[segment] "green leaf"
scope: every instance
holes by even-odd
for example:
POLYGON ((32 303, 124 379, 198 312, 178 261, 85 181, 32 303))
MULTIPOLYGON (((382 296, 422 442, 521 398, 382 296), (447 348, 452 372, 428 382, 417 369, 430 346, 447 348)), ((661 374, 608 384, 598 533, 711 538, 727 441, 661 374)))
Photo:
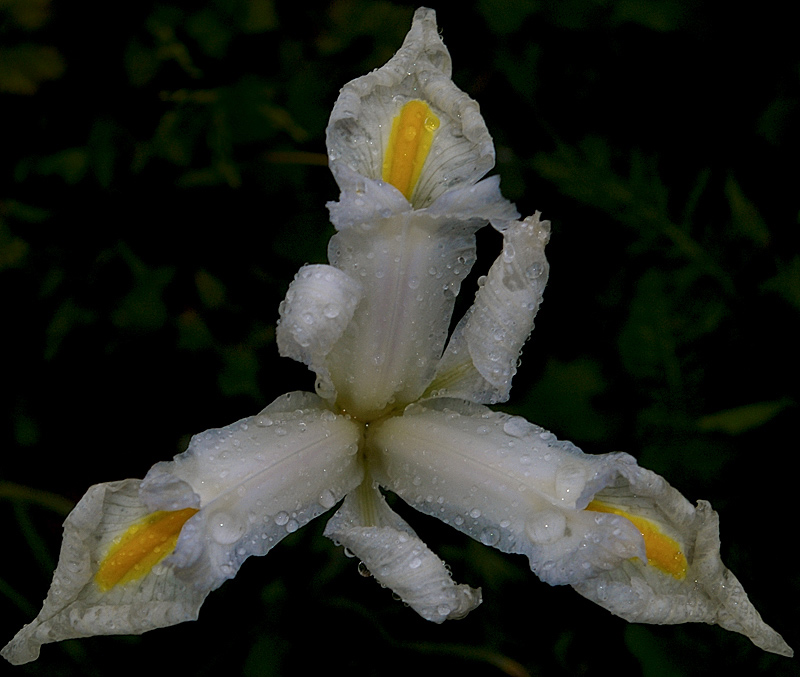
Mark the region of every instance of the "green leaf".
POLYGON ((698 420, 697 426, 701 431, 708 432, 714 431, 726 433, 732 435, 737 435, 762 426, 772 419, 778 414, 794 404, 790 399, 782 399, 774 401, 758 402, 725 410, 704 416, 698 420))

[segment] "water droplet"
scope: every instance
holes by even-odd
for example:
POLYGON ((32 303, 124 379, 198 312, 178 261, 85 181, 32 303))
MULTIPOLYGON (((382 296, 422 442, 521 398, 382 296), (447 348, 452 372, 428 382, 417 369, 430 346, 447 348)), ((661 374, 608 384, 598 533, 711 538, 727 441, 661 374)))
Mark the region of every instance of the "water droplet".
POLYGON ((509 435, 516 438, 523 438, 530 432, 533 427, 528 421, 521 417, 511 417, 505 421, 503 428, 504 432, 509 435))
POLYGON ((494 546, 499 542, 500 538, 500 534, 498 530, 494 528, 486 528, 482 530, 480 535, 480 539, 482 543, 488 546, 494 546))
POLYGON ((320 495, 318 499, 319 503, 323 508, 328 509, 334 506, 336 502, 335 496, 330 490, 326 489, 320 495))
POLYGON ((416 569, 420 567, 422 563, 421 559, 417 557, 414 557, 409 563, 409 568, 414 569, 416 569))
POLYGON ((224 511, 218 511, 209 517, 211 537, 218 543, 223 544, 230 544, 235 542, 241 538, 245 532, 245 525, 236 517, 224 511))
POLYGON ((474 508, 470 511, 469 515, 474 519, 476 519, 480 518, 481 514, 482 514, 480 510, 476 508, 474 508))
POLYGON ((563 514, 554 510, 546 510, 535 514, 533 517, 526 522, 526 530, 531 539, 536 543, 546 544, 551 543, 559 539, 564 535, 566 528, 566 519, 563 514))
POLYGON ((287 524, 289 520, 289 515, 285 512, 281 511, 275 515, 274 520, 277 525, 282 526, 287 524))

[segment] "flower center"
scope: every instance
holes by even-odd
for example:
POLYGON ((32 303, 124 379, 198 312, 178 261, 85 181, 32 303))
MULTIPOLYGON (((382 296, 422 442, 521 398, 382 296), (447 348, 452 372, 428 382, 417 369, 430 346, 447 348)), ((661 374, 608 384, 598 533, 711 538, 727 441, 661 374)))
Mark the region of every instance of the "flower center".
POLYGON ((434 135, 440 124, 439 120, 426 103, 420 100, 411 100, 405 104, 398 115, 394 118, 388 146, 384 158, 382 177, 384 181, 396 187, 410 202, 432 144, 434 135))

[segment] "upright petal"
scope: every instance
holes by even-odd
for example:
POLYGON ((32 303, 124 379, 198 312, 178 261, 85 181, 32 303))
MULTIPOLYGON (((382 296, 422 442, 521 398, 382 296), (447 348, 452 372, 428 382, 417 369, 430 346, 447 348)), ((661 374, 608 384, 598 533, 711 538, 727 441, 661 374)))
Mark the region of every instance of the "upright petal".
POLYGON ((304 363, 317 374, 317 394, 330 401, 335 400, 336 393, 325 363, 328 354, 347 327, 363 294, 363 289, 360 283, 335 267, 322 265, 307 265, 300 269, 289 288, 285 299, 279 307, 280 319, 276 333, 277 344, 281 355, 304 363))
POLYGON ((132 634, 195 619, 206 594, 234 575, 247 556, 264 554, 278 541, 332 506, 363 479, 357 455, 361 433, 358 425, 331 412, 315 394, 293 393, 280 398, 258 415, 193 437, 188 450, 171 462, 154 465, 143 481, 133 479, 93 486, 66 519, 59 563, 41 613, 3 649, 2 655, 14 664, 36 660, 41 644, 72 638, 103 634, 132 634))
POLYGON ((390 509, 376 486, 364 483, 359 490, 348 495, 343 504, 327 524, 325 535, 354 553, 380 584, 389 588, 426 620, 440 623, 445 620, 462 618, 481 603, 481 592, 463 584, 454 583, 446 566, 419 538, 407 523, 390 509))
POLYGON ((507 400, 522 349, 532 330, 547 280, 549 268, 543 251, 550 234, 549 221, 539 221, 539 212, 523 221, 512 223, 504 232, 504 249, 485 278, 481 278, 474 304, 456 328, 439 365, 431 390, 442 396, 463 397, 475 402, 493 403, 507 400))
POLYGON ((341 231, 332 239, 329 249, 331 263, 362 284, 364 296, 341 337, 327 356, 326 364, 338 394, 338 406, 362 420, 369 420, 413 401, 422 394, 432 378, 446 340, 450 317, 460 285, 475 260, 475 231, 486 223, 480 220, 464 221, 432 217, 423 212, 407 212, 370 225, 341 231))
POLYGON ((494 413, 478 405, 443 399, 410 406, 405 414, 372 426, 366 444, 380 455, 375 468, 375 478, 421 511, 436 516, 490 546, 527 555, 533 571, 549 584, 571 584, 582 594, 628 620, 655 623, 708 622, 741 633, 766 650, 790 656, 792 652, 779 635, 761 620, 738 581, 720 561, 717 517, 705 501, 695 508, 661 477, 637 465, 632 457, 622 453, 592 456, 517 417, 494 413))
POLYGON ((354 80, 343 87, 332 112, 327 133, 328 152, 332 171, 342 191, 349 190, 356 175, 391 184, 416 208, 426 207, 447 190, 473 184, 494 165, 494 147, 476 103, 455 87, 450 77, 452 61, 438 33, 434 11, 422 8, 416 11, 411 29, 398 53, 381 68, 354 80), (392 171, 392 157, 401 158, 399 167, 392 171), (403 139, 410 139, 412 148, 403 148, 403 139))

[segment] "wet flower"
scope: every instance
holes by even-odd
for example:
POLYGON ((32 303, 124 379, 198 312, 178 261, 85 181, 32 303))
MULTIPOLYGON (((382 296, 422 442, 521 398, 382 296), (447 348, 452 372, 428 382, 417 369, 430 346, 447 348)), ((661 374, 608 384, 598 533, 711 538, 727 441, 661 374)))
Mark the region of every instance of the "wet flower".
POLYGON ((3 649, 2 655, 14 664, 35 660, 43 643, 100 634, 138 633, 196 618, 205 596, 235 574, 248 556, 265 554, 284 537, 339 504, 324 533, 352 552, 373 576, 424 618, 436 622, 463 617, 481 603, 481 591, 453 581, 447 567, 385 501, 381 488, 489 546, 526 556, 534 573, 549 584, 566 584, 626 620, 655 623, 708 622, 746 635, 762 649, 786 655, 793 653, 779 635, 762 621, 734 576, 720 561, 717 515, 705 501, 693 506, 661 477, 639 466, 628 454, 590 455, 521 418, 494 412, 485 405, 507 400, 521 350, 532 328, 549 273, 544 253, 550 226, 536 214, 522 220, 501 194, 497 177, 483 178, 494 164, 494 147, 476 103, 452 84, 450 57, 439 36, 432 11, 420 9, 400 51, 385 66, 344 86, 333 110, 327 136, 330 165, 342 194, 329 208, 337 232, 329 244, 329 265, 308 265, 299 270, 281 306, 277 338, 281 354, 303 362, 316 374, 316 393, 290 392, 257 415, 195 436, 184 454, 155 465, 143 480, 131 479, 92 486, 67 519, 59 563, 41 613, 3 649), (475 232, 489 223, 503 235, 504 249, 480 284, 473 305, 448 337, 456 294, 475 260, 475 232))

